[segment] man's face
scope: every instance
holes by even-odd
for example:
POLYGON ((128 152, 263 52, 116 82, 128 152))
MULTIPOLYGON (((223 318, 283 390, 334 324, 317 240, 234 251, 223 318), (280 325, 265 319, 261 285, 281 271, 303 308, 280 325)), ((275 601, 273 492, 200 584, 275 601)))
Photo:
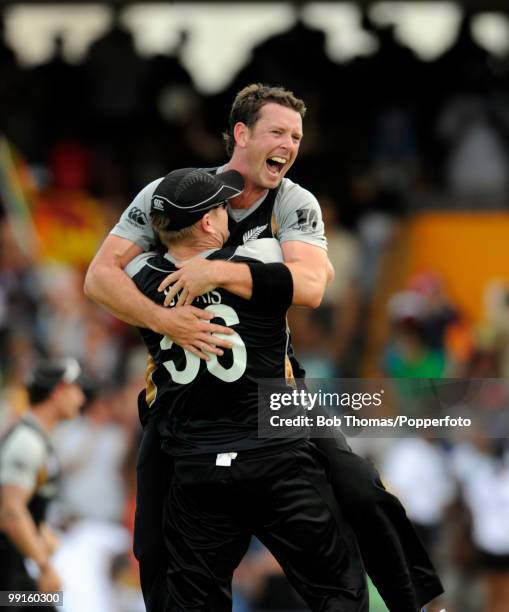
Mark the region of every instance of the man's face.
POLYGON ((65 420, 75 418, 79 413, 81 407, 85 401, 85 396, 79 385, 75 383, 67 383, 61 382, 55 389, 53 393, 53 398, 58 407, 58 415, 60 419, 65 420))
POLYGON ((298 112, 276 103, 267 103, 261 108, 257 122, 250 128, 248 128, 245 143, 245 152, 247 164, 247 178, 260 188, 269 189, 277 187, 296 159, 302 137, 302 118, 298 112))

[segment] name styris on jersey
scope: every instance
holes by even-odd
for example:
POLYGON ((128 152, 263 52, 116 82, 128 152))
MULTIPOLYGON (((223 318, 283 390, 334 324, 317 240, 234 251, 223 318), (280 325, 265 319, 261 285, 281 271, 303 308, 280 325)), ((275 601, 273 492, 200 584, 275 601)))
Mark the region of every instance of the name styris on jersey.
MULTIPOLYGON (((222 296, 218 291, 214 290, 196 298, 195 298, 194 302, 205 304, 218 304, 222 303, 222 296)), ((175 306, 178 300, 180 293, 178 293, 168 306, 170 307, 175 306)), ((165 289, 164 292, 167 296, 169 289, 165 289)))

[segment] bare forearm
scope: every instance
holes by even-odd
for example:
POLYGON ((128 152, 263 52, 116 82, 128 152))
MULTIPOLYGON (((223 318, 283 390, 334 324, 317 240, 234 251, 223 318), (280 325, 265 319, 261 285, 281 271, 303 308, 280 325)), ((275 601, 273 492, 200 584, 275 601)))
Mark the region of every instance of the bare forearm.
POLYGON ((48 563, 49 557, 49 552, 27 508, 25 507, 8 507, 2 509, 1 516, 1 521, 2 529, 7 535, 19 552, 25 557, 33 560, 39 567, 43 567, 48 563))
POLYGON ((163 317, 161 313, 163 309, 145 296, 138 290, 135 284, 124 270, 126 265, 142 252, 142 248, 130 241, 110 234, 105 240, 89 267, 85 280, 84 290, 87 296, 105 308, 120 319, 132 325, 150 328, 158 332, 158 318, 163 317))
MULTIPOLYGON (((245 299, 250 299, 253 293, 253 282, 252 271, 247 264, 239 262, 211 261, 195 258, 176 271, 167 276, 159 286, 159 290, 168 289, 164 304, 170 305, 177 299, 177 305, 191 304, 195 298, 219 287, 245 299)), ((332 272, 325 251, 320 248, 297 242, 288 242, 283 245, 284 264, 288 267, 291 273, 294 287, 293 304, 316 308, 321 302, 328 277, 332 272)), ((272 274, 274 270, 268 269, 267 273, 272 274)))
POLYGON ((45 522, 44 522, 39 525, 39 534, 49 555, 52 555, 56 551, 60 544, 59 538, 56 532, 45 522))
MULTIPOLYGON (((300 262, 286 263, 292 275, 294 291, 292 304, 311 307, 317 307, 321 301, 327 280, 327 270, 320 271, 304 265, 300 262)), ((218 286, 245 299, 250 299, 252 294, 252 276, 247 264, 217 261, 215 271, 215 279, 218 286)))
POLYGON ((160 306, 144 295, 123 269, 142 251, 141 247, 127 240, 110 234, 106 239, 89 267, 85 281, 85 292, 90 298, 103 306, 120 319, 135 326, 148 328, 159 334, 171 337, 175 343, 203 359, 209 359, 207 353, 222 354, 222 348, 230 348, 232 343, 212 334, 227 334, 232 332, 223 326, 209 323, 214 314, 192 306, 179 309, 160 306))
POLYGON ((217 286, 222 288, 244 299, 250 299, 252 295, 252 280, 251 273, 247 264, 221 261, 213 262, 216 266, 215 275, 217 282, 217 286))
POLYGON ((128 275, 121 269, 114 266, 98 265, 90 268, 87 274, 85 282, 85 292, 88 297, 102 306, 118 318, 129 324, 141 327, 150 328, 156 331, 159 323, 158 310, 163 309, 141 293, 128 275))

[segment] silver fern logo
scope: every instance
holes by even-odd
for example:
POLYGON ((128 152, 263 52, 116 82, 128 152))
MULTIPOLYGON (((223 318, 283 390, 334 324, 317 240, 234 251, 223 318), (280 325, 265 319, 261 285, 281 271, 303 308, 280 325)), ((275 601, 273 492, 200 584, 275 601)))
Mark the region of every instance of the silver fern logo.
POLYGON ((267 227, 268 224, 266 224, 262 226, 258 226, 245 232, 243 236, 243 241, 244 245, 248 241, 257 239, 261 234, 267 227))

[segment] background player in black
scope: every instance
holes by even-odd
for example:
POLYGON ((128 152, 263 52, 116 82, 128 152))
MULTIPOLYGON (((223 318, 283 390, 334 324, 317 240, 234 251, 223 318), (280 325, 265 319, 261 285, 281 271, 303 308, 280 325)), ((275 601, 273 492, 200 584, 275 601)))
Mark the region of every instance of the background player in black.
MULTIPOLYGON (((244 194, 232 202, 229 212, 238 226, 238 215, 242 215, 243 232, 237 234, 237 240, 254 239, 273 227, 258 223, 258 214, 275 189, 274 208, 275 232, 282 245, 285 262, 301 273, 294 287, 308 297, 308 307, 319 303, 325 284, 327 265, 326 253, 320 245, 320 209, 313 195, 284 177, 298 154, 305 105, 283 88, 251 85, 239 92, 232 106, 228 131, 229 168, 240 170, 247 186, 244 194)), ((443 591, 441 584, 399 501, 385 490, 374 467, 350 451, 346 441, 336 436, 318 442, 330 463, 331 480, 336 495, 356 531, 367 570, 388 606, 392 612, 412 612, 443 591)), ((208 358, 205 351, 218 354, 228 343, 224 336, 210 335, 206 331, 225 331, 202 321, 212 319, 212 314, 189 305, 176 309, 161 309, 141 294, 122 271, 122 267, 141 251, 150 249, 154 236, 149 221, 150 201, 159 179, 146 186, 127 209, 97 255, 88 272, 86 286, 88 295, 128 322, 167 334, 178 344, 203 358, 208 358), (135 224, 131 218, 134 208, 143 213, 147 222, 135 224)), ((157 434, 147 426, 140 450, 135 546, 146 600, 163 553, 157 528, 157 502, 168 483, 152 466, 160 463, 157 434)), ((232 264, 225 273, 225 262, 211 262, 206 271, 210 285, 230 281, 238 275, 238 285, 251 282, 238 266, 232 264)), ((146 414, 143 394, 140 398, 142 413, 146 414)), ((187 284, 191 294, 200 292, 187 284)), ((294 371, 298 372, 298 364, 294 361, 294 371)))
POLYGON ((279 245, 273 238, 265 245, 259 240, 248 246, 218 250, 228 237, 228 220, 223 201, 243 178, 235 171, 213 176, 197 169, 176 170, 163 179, 153 195, 153 221, 168 252, 164 255, 141 255, 126 268, 139 288, 154 300, 163 301, 157 286, 178 263, 192 257, 226 259, 242 262, 253 276, 253 288, 241 298, 222 289, 205 294, 194 302, 200 307, 209 309, 235 330, 231 354, 205 362, 151 330, 140 330, 156 365, 151 377, 155 390, 151 407, 163 440, 163 448, 175 458, 175 472, 166 502, 165 523, 168 551, 168 596, 164 611, 186 610, 218 612, 231 609, 231 583, 233 572, 246 551, 253 532, 274 553, 292 583, 313 610, 367 611, 368 603, 363 568, 355 538, 349 526, 342 521, 323 468, 314 456, 305 427, 293 428, 291 438, 258 438, 258 378, 278 378, 284 381, 287 346, 286 312, 293 299, 293 277, 282 261, 279 245), (279 280, 269 300, 265 294, 258 297, 258 286, 267 267, 259 268, 258 253, 279 280))
MULTIPOLYGON (((0 442, 0 591, 33 590, 48 592, 61 590, 62 586, 59 577, 50 562, 57 541, 44 521, 46 506, 56 493, 59 472, 57 459, 49 438, 51 432, 58 423, 76 416, 85 398, 77 381, 81 368, 73 358, 47 362, 36 368, 28 387, 30 408, 26 415, 4 434, 0 442), (33 561, 41 572, 36 583, 27 572, 25 565, 25 559, 33 561)), ((42 607, 20 607, 24 610, 38 610, 42 607)), ((44 609, 57 610, 50 606, 44 606, 44 609)))

